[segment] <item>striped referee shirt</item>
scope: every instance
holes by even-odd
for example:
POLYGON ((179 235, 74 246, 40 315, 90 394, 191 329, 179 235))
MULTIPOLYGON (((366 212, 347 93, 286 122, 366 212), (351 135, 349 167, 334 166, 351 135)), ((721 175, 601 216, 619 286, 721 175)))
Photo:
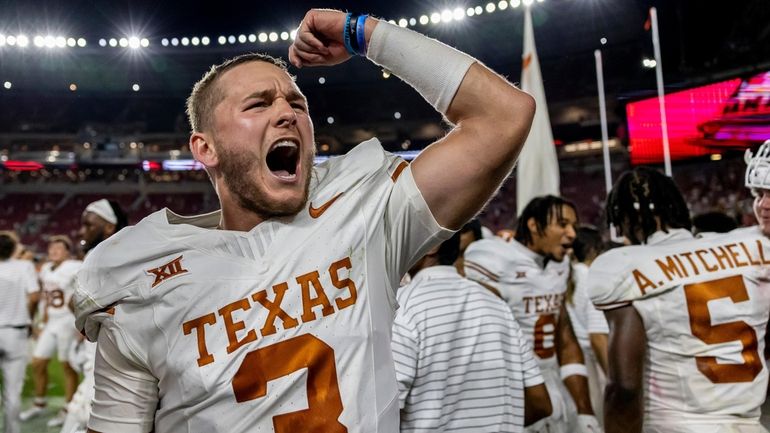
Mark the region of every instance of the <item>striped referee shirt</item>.
POLYGON ((400 306, 395 318, 392 345, 399 388, 401 413, 401 432, 522 432, 524 418, 524 388, 542 383, 543 379, 533 356, 531 347, 526 341, 508 305, 485 288, 460 276, 452 266, 434 266, 419 271, 408 285, 400 289, 397 296, 400 306))

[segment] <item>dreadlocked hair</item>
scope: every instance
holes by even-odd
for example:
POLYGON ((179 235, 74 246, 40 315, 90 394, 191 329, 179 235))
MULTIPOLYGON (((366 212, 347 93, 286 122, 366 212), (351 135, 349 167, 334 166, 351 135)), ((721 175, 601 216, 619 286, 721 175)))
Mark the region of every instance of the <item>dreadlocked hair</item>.
POLYGON ((689 211, 682 195, 672 178, 668 177, 656 170, 644 167, 638 167, 622 174, 613 187, 607 199, 606 212, 608 226, 613 225, 620 228, 623 234, 635 245, 646 243, 647 239, 659 229, 656 217, 660 222, 660 228, 667 233, 667 229, 678 228, 691 229, 691 221, 689 211))
POLYGON ((543 235, 546 228, 552 220, 559 221, 562 217, 563 206, 567 206, 573 209, 577 213, 575 205, 571 202, 561 197, 549 195, 536 197, 529 202, 524 209, 518 219, 517 226, 514 238, 520 243, 524 245, 530 245, 533 241, 533 237, 528 225, 528 219, 533 218, 536 225, 536 230, 539 235, 543 235))

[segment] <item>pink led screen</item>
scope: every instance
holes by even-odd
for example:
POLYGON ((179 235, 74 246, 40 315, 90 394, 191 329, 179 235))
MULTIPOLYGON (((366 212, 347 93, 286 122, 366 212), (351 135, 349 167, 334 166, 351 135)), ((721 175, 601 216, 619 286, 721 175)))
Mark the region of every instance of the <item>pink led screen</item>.
MULTIPOLYGON (((726 149, 743 149, 770 139, 770 71, 752 76, 748 80, 734 79, 665 95, 670 151, 672 160, 718 153, 726 149)), ((657 97, 630 103, 626 106, 630 144, 631 160, 633 164, 643 164, 662 163, 663 157, 662 136, 659 104, 657 97)))

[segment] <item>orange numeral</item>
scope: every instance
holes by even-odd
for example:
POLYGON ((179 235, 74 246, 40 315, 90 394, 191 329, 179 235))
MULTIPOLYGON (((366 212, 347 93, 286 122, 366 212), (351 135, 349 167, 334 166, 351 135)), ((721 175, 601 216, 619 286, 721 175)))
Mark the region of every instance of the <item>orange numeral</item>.
POLYGON ((763 368, 759 357, 756 333, 753 328, 743 321, 737 321, 715 325, 711 324, 711 317, 708 307, 708 301, 723 298, 729 298, 735 303, 750 300, 742 276, 734 276, 717 280, 694 284, 685 285, 684 289, 690 320, 692 334, 707 344, 717 344, 735 341, 741 341, 743 348, 741 354, 744 360, 744 364, 718 364, 715 356, 696 356, 697 369, 715 383, 752 382, 763 368))
POLYGON ((552 357, 555 353, 555 345, 554 336, 556 328, 556 318, 555 314, 542 314, 538 319, 534 327, 534 351, 539 358, 544 359, 552 357), (550 330, 546 329, 546 325, 550 325, 550 330))
POLYGON ((237 403, 241 403, 266 396, 268 382, 307 367, 307 387, 308 409, 273 416, 274 429, 276 433, 305 432, 328 433, 347 433, 347 428, 338 421, 343 409, 338 383, 334 353, 333 349, 321 340, 309 334, 304 334, 248 353, 233 378, 232 384, 237 403))

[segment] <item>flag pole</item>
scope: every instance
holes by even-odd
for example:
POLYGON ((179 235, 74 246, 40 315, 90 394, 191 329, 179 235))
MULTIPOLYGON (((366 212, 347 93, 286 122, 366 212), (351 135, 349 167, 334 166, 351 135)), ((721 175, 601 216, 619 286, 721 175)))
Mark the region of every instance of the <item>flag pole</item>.
POLYGON ((650 7, 650 16, 652 28, 652 34, 654 53, 656 64, 656 76, 658 96, 660 111, 663 147, 665 171, 666 176, 672 176, 671 160, 667 127, 667 122, 665 106, 663 77, 662 72, 662 65, 657 15, 657 11, 655 7, 650 7))
POLYGON ((604 85, 602 59, 601 51, 598 49, 594 51, 596 67, 597 82, 599 101, 600 116, 602 140, 603 156, 606 192, 608 195, 612 187, 611 168, 609 146, 608 131, 604 85))

